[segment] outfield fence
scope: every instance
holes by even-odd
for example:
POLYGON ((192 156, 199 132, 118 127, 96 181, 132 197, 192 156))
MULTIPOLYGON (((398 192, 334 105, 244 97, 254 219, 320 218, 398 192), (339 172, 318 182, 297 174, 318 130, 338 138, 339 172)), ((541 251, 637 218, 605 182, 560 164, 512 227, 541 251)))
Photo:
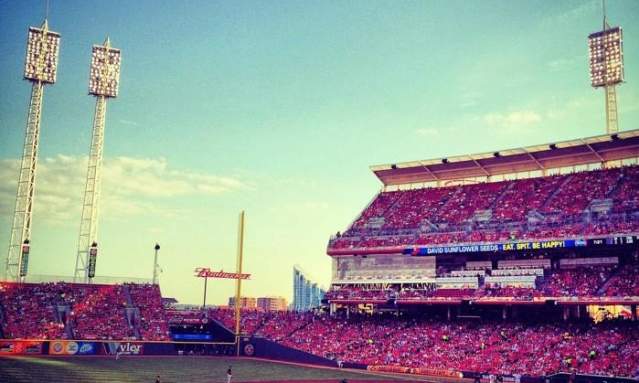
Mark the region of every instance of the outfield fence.
MULTIPOLYGON (((235 342, 199 342, 104 340, 28 340, 0 339, 0 357, 5 356, 30 355, 35 356, 92 356, 117 357, 157 356, 184 355, 235 356, 236 346, 235 342)), ((484 383, 495 381, 490 375, 476 372, 423 368, 413 368, 398 366, 376 366, 343 362, 336 359, 325 358, 285 346, 269 340, 258 337, 242 337, 240 341, 240 356, 251 357, 320 366, 359 369, 365 369, 375 372, 386 372, 438 377, 450 379, 471 379, 484 383)), ((558 373, 547 376, 522 376, 518 378, 512 375, 500 375, 502 383, 639 383, 638 379, 577 374, 573 381, 568 373, 558 373)))

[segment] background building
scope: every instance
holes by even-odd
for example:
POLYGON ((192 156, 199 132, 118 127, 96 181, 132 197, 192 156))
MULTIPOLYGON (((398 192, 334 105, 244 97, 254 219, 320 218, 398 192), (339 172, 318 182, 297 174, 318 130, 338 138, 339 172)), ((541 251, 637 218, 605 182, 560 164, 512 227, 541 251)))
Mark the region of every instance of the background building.
MULTIPOLYGON (((240 308, 243 309, 256 309, 257 307, 257 302, 256 298, 252 297, 241 297, 240 300, 240 308)), ((228 306, 231 307, 235 307, 235 297, 229 297, 228 302, 228 306)))
POLYGON ((257 300, 257 308, 266 311, 285 311, 287 308, 287 300, 283 297, 258 297, 257 300))
POLYGON ((295 311, 306 311, 319 306, 324 296, 325 292, 317 283, 312 281, 304 271, 297 265, 293 267, 293 298, 292 309, 295 311))

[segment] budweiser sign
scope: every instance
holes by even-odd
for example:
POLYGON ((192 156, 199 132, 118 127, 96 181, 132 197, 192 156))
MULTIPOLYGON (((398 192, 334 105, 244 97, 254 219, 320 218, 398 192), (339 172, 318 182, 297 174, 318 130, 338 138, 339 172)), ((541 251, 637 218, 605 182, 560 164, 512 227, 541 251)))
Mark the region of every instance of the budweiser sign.
POLYGON ((203 278, 212 278, 235 279, 240 279, 244 280, 249 279, 251 274, 240 273, 236 273, 224 272, 223 270, 217 271, 213 271, 209 268, 199 267, 195 269, 195 276, 203 278))

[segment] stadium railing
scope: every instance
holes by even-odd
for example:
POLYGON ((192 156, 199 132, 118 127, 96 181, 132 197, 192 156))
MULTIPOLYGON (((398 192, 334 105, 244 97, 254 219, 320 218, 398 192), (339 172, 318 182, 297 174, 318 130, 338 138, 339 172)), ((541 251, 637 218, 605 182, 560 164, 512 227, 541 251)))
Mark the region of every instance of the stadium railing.
MULTIPOLYGON (((152 284, 152 279, 148 278, 132 277, 102 276, 97 276, 91 279, 91 284, 102 284, 106 285, 130 283, 139 284, 152 284)), ((82 281, 77 280, 72 276, 48 275, 27 275, 25 282, 28 283, 53 283, 57 282, 74 283, 82 283, 82 281)))

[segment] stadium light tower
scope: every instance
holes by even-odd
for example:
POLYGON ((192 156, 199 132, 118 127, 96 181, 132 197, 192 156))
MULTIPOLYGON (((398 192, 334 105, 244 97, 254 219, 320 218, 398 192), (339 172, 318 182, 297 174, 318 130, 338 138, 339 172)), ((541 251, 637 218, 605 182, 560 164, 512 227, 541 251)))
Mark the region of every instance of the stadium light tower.
POLYGON ((40 28, 30 27, 28 33, 24 78, 32 83, 32 89, 27 120, 24 145, 17 188, 16 200, 4 276, 6 280, 22 281, 27 274, 30 245, 37 159, 44 85, 55 83, 57 70, 60 40, 60 35, 48 29, 48 22, 45 20, 40 28))
POLYGON ((111 47, 108 36, 103 45, 94 45, 92 49, 92 56, 89 81, 89 94, 96 97, 96 104, 93 125, 93 132, 89 158, 81 220, 74 276, 74 280, 81 278, 86 284, 95 276, 95 270, 98 251, 97 238, 101 169, 103 154, 104 134, 107 99, 117 97, 120 73, 120 61, 121 57, 120 50, 111 47))
POLYGON ((603 8, 603 30, 590 34, 588 38, 589 42, 589 51, 590 73, 591 85, 595 88, 604 88, 605 92, 606 124, 606 133, 611 134, 618 131, 618 115, 616 91, 616 86, 624 81, 623 52, 623 32, 621 27, 610 27, 607 22, 605 7, 605 1, 602 2, 603 8))

